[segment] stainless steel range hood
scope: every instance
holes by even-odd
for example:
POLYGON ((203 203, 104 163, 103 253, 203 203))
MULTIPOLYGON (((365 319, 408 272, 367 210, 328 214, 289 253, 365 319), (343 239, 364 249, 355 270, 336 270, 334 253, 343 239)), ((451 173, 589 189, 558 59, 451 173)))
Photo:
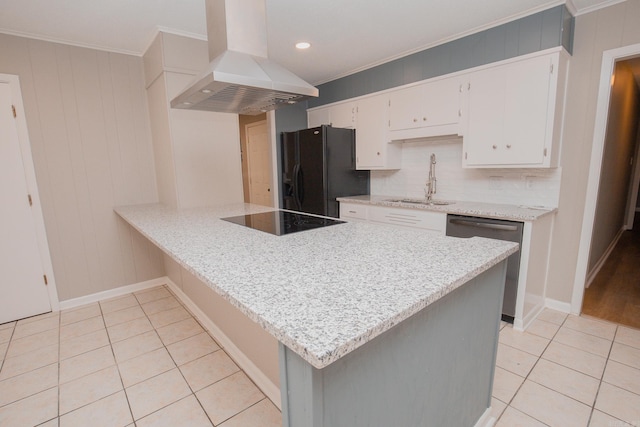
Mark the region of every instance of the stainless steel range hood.
POLYGON ((268 59, 267 50, 266 11, 265 0, 205 0, 210 64, 183 92, 171 101, 171 108, 178 108, 254 115, 298 102, 305 99, 318 96, 318 89, 309 84, 294 74, 268 59))

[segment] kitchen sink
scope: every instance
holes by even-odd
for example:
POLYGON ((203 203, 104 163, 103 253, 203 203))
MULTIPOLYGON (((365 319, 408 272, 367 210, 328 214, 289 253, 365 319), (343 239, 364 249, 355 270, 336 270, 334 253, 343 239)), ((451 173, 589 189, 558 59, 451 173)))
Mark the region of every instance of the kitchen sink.
POLYGON ((448 205, 453 204, 456 202, 450 201, 438 200, 434 200, 428 201, 424 199, 415 199, 406 198, 402 199, 388 199, 385 201, 391 202, 402 203, 406 203, 426 205, 448 205))

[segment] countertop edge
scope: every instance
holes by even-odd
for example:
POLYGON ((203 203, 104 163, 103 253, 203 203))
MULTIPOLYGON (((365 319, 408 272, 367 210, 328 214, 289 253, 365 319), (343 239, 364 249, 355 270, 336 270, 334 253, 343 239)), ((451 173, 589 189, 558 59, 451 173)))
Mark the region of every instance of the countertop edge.
POLYGON ((393 202, 387 199, 400 199, 403 197, 385 196, 347 196, 335 198, 339 202, 407 209, 444 213, 449 214, 464 215, 498 219, 516 221, 534 221, 548 215, 555 213, 558 208, 544 207, 528 207, 524 206, 465 201, 454 201, 450 204, 442 205, 431 205, 412 203, 393 202))
MULTIPOLYGON (((139 205, 115 207, 114 212, 138 232, 169 256, 182 267, 203 282, 225 300, 263 328, 268 333, 301 356, 305 360, 318 369, 322 369, 337 360, 400 323, 416 313, 450 293, 467 282, 505 259, 519 249, 517 244, 492 260, 476 267, 463 276, 452 282, 443 286, 439 291, 432 294, 357 336, 345 343, 326 353, 319 355, 310 352, 293 338, 266 320, 253 310, 235 298, 215 283, 200 273, 159 241, 130 219, 122 209, 144 207, 160 207, 179 212, 160 204, 139 205)), ((265 211, 274 210, 265 206, 265 211)))

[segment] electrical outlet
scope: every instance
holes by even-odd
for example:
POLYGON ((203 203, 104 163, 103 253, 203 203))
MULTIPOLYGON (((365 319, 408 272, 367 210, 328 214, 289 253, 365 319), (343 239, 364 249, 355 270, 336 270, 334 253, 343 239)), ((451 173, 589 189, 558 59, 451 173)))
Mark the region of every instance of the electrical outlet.
POLYGON ((528 189, 534 189, 535 187, 535 176, 526 176, 525 179, 525 188, 528 189))
POLYGON ((503 177, 501 176, 490 176, 489 178, 490 184, 490 188, 494 190, 498 190, 502 189, 503 185, 502 181, 503 177))

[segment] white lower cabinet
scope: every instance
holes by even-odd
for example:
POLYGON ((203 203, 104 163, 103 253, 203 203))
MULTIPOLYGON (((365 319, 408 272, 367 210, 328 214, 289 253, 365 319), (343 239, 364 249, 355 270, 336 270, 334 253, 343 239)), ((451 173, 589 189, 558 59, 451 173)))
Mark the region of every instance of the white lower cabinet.
POLYGON ((368 205, 360 204, 352 204, 340 202, 340 218, 350 220, 367 220, 368 205))
POLYGON ((347 203, 340 202, 340 219, 365 221, 408 227, 424 229, 444 235, 446 230, 446 213, 429 211, 417 209, 407 209, 391 207, 347 203))

